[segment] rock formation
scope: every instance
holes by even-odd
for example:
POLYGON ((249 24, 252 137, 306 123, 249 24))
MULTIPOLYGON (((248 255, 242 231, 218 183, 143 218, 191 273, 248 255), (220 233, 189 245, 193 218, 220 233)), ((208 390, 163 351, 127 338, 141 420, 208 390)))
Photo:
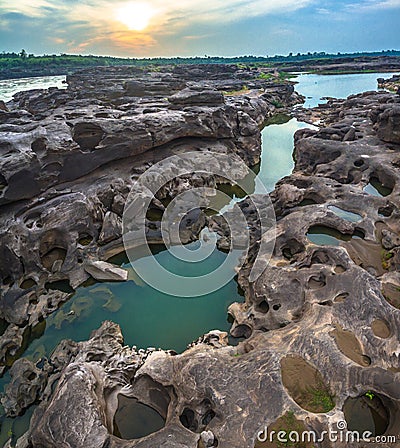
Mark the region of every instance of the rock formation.
POLYGON ((400 75, 393 75, 392 77, 388 79, 382 78, 378 78, 378 84, 380 88, 386 89, 395 93, 399 91, 400 85, 400 75))
MULTIPOLYGON (((382 417, 385 434, 397 435, 400 419, 400 360, 399 356, 400 296, 400 220, 400 167, 398 131, 399 95, 371 92, 331 102, 311 114, 321 121, 319 130, 300 130, 295 137, 295 171, 280 181, 271 196, 277 219, 277 237, 272 259, 260 278, 251 284, 248 279, 261 241, 270 239, 270 233, 260 234, 253 206, 264 199, 253 194, 241 203, 251 231, 252 245, 238 280, 245 293, 245 303, 231 305, 232 335, 246 338, 236 346, 228 345, 227 334, 215 331, 201 337, 182 354, 152 349, 145 351, 125 346, 118 325, 106 321, 86 343, 62 342, 41 370, 20 360, 3 403, 12 415, 39 397, 42 401, 34 414, 29 431, 19 443, 19 448, 156 447, 263 447, 256 439, 258 433, 292 415, 296 424, 317 432, 338 429, 338 423, 351 418, 345 408, 351 398, 359 398, 382 417), (115 417, 122 395, 156 410, 165 422, 164 428, 138 440, 126 440, 119 432, 115 417), (311 243, 311 234, 328 233, 338 241, 334 246, 311 243), (21 391, 19 375, 24 375, 27 393, 21 391)), ((292 102, 291 86, 268 87, 269 91, 221 97, 228 73, 211 66, 205 80, 198 67, 179 67, 170 73, 138 74, 122 84, 116 80, 126 77, 126 68, 101 72, 101 78, 84 73, 71 77, 69 91, 19 95, 3 128, 12 156, 2 169, 5 230, 2 239, 3 316, 10 324, 3 337, 5 354, 18 349, 19 330, 49 314, 63 294, 42 299, 44 283, 67 278, 74 288, 85 279, 84 266, 88 259, 107 259, 119 242, 97 243, 108 211, 119 217, 131 174, 138 174, 147 161, 165 156, 171 150, 210 147, 239 154, 250 164, 259 160, 259 125, 273 109, 271 98, 292 102), (36 285, 25 290, 19 286, 30 277, 36 285), (12 129, 18 129, 18 138, 11 138, 12 129), (33 189, 23 189, 23 178, 33 189), (40 175, 50 163, 48 176, 40 175)), ((225 220, 210 218, 209 226, 226 237, 225 220)), ((317 446, 341 448, 361 445, 327 440, 317 446)), ((229 85, 238 87, 239 70, 229 67, 229 85)), ((247 88, 260 89, 259 79, 246 79, 247 88)), ((118 219, 107 219, 111 227, 118 219)), ((396 446, 380 442, 381 447, 396 446)))
MULTIPOLYGON (((300 101, 291 83, 267 82, 258 71, 223 65, 169 67, 151 72, 131 67, 98 68, 77 73, 68 77, 68 89, 35 90, 16 94, 13 101, 0 110, 0 204, 2 216, 0 234, 0 275, 1 283, 0 316, 8 325, 0 341, 0 370, 13 362, 29 332, 68 298, 70 293, 91 276, 103 280, 111 277, 99 271, 99 264, 122 250, 122 215, 127 197, 133 183, 148 167, 172 154, 189 151, 211 150, 239 154, 249 166, 259 162, 261 149, 260 126, 276 109, 275 103, 288 106, 300 101)), ((148 222, 148 236, 154 242, 160 242, 160 224, 148 222)), ((200 228, 187 219, 186 237, 188 241, 200 228)), ((172 196, 179 185, 169 185, 161 192, 159 197, 172 196)), ((196 180, 200 184, 216 184, 212 175, 196 180)), ((152 204, 155 210, 162 208, 162 203, 155 198, 152 204)))

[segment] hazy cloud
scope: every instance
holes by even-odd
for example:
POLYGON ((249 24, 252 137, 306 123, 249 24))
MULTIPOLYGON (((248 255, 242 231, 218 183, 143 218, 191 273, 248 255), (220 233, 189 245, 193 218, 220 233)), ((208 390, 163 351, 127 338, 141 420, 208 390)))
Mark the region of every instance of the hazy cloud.
POLYGON ((364 11, 383 10, 387 9, 400 8, 400 0, 366 0, 366 1, 354 3, 348 5, 347 9, 352 9, 352 10, 356 9, 360 11, 364 11))
POLYGON ((65 52, 141 56, 210 54, 267 54, 304 51, 337 51, 392 48, 398 44, 398 13, 392 10, 400 7, 400 0, 179 0, 0 0, 0 40, 6 50, 18 51, 23 48, 30 52, 65 52), (125 5, 137 3, 147 4, 153 11, 148 26, 140 32, 132 30, 118 19, 118 10, 125 5), (357 13, 357 26, 353 20, 357 13))

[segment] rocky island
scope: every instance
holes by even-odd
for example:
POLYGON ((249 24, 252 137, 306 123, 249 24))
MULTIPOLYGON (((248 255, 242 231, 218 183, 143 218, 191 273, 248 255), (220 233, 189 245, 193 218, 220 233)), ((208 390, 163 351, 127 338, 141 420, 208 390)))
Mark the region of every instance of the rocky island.
MULTIPOLYGON (((28 432, 17 441, 17 448, 191 447, 235 447, 246 448, 276 446, 256 439, 265 428, 321 432, 338 429, 343 421, 352 430, 355 413, 376 420, 377 433, 397 436, 400 423, 400 358, 399 354, 400 300, 400 96, 389 92, 369 92, 330 102, 310 111, 297 107, 302 101, 290 81, 263 76, 262 69, 224 65, 192 65, 150 70, 128 67, 96 68, 67 76, 68 89, 21 92, 0 111, 0 202, 2 222, 0 237, 1 314, 3 331, 0 343, 1 373, 11 375, 1 402, 8 416, 15 417, 37 403, 28 432), (123 251, 122 222, 125 203, 134 181, 150 166, 175 154, 212 152, 238 155, 250 168, 260 162, 261 129, 266 120, 282 110, 319 125, 317 129, 302 129, 295 134, 295 170, 279 182, 270 196, 277 220, 274 248, 270 262, 257 281, 249 282, 249 274, 262 246, 272 238, 270 232, 260 233, 256 205, 266 200, 260 195, 247 196, 239 204, 250 229, 251 247, 237 278, 246 300, 230 305, 231 335, 242 340, 236 345, 230 344, 227 333, 216 330, 201 336, 179 355, 171 350, 139 349, 125 345, 118 323, 106 322, 86 342, 63 341, 50 356, 34 363, 22 356, 26 346, 51 315, 87 280, 127 280, 123 270, 109 262, 111 257, 123 251), (162 420, 157 430, 134 440, 124 433, 123 419, 134 418, 141 403, 156 412, 162 420), (328 245, 312 236, 328 235, 335 242, 328 245)), ((205 226, 221 235, 221 250, 231 242, 226 220, 200 212, 192 215, 179 228, 186 242, 195 240, 205 226)), ((152 201, 151 208, 162 213, 166 202, 187 187, 208 185, 217 188, 222 179, 206 173, 195 178, 179 178, 167 184, 152 201)), ((149 242, 162 243, 161 222, 148 219, 145 231, 149 242)), ((298 446, 348 447, 360 444, 325 440, 322 445, 312 444, 298 446)), ((383 441, 381 447, 397 446, 383 441)))

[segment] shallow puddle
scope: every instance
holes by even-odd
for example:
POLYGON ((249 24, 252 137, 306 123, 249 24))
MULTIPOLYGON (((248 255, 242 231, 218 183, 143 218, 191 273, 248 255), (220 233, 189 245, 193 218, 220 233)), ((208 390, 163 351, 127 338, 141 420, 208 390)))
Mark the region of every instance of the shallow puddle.
POLYGON ((118 398, 118 408, 114 418, 114 435, 120 438, 127 440, 138 439, 147 436, 160 430, 165 426, 165 422, 161 415, 152 408, 140 402, 134 398, 131 398, 120 395, 118 398))
POLYGON ((335 206, 328 206, 329 211, 330 210, 334 213, 339 217, 350 222, 357 222, 361 221, 362 217, 358 214, 347 211, 335 206))
POLYGON ((385 197, 390 195, 392 193, 392 189, 391 189, 387 187, 383 186, 377 178, 372 178, 371 180, 370 178, 370 183, 365 187, 364 187, 363 191, 373 196, 381 197, 385 197))
POLYGON ((343 234, 335 229, 324 226, 316 225, 318 226, 312 226, 307 233, 307 237, 312 243, 323 246, 338 246, 343 241, 349 241, 354 238, 359 239, 363 239, 364 235, 357 231, 352 234, 343 234))

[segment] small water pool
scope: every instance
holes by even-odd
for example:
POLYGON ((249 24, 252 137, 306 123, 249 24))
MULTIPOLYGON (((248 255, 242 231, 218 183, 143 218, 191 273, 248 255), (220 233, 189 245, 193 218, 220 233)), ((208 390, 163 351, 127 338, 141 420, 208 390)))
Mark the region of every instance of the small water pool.
POLYGON ((321 225, 312 226, 308 231, 307 237, 312 243, 323 246, 338 246, 343 241, 349 241, 354 238, 359 239, 363 239, 364 235, 360 232, 356 231, 352 234, 343 234, 339 231, 335 229, 321 225))
POLYGON ((122 439, 129 440, 142 438, 158 431, 165 426, 165 422, 161 415, 152 408, 140 402, 134 398, 131 398, 120 395, 118 398, 118 408, 114 418, 114 435, 122 439))
POLYGON ((335 213, 337 216, 341 218, 350 222, 357 222, 361 221, 362 217, 358 214, 347 211, 335 206, 330 205, 332 206, 328 206, 328 209, 335 213))
POLYGON ((377 178, 371 178, 369 184, 365 187, 364 187, 363 191, 373 196, 381 197, 385 197, 390 195, 392 193, 392 189, 387 187, 383 186, 377 178))
MULTIPOLYGON (((124 342, 129 345, 135 345, 139 348, 155 347, 183 352, 189 343, 211 330, 229 331, 230 325, 227 319, 227 307, 235 301, 243 302, 243 297, 234 278, 219 290, 204 296, 187 298, 170 296, 154 289, 142 281, 135 273, 125 255, 113 258, 114 263, 129 269, 129 281, 120 283, 95 283, 89 286, 79 288, 69 301, 47 319, 44 334, 30 344, 25 356, 35 361, 50 353, 62 339, 70 338, 77 341, 86 340, 94 329, 98 328, 104 320, 111 320, 120 324, 124 337, 124 342)), ((158 262, 173 272, 182 272, 183 268, 187 277, 205 274, 219 265, 225 260, 226 254, 216 249, 207 259, 197 263, 186 263, 173 257, 162 245, 154 249, 154 255, 158 262)), ((188 245, 195 247, 197 242, 188 245)), ((141 259, 142 263, 146 263, 146 259, 141 259)))

